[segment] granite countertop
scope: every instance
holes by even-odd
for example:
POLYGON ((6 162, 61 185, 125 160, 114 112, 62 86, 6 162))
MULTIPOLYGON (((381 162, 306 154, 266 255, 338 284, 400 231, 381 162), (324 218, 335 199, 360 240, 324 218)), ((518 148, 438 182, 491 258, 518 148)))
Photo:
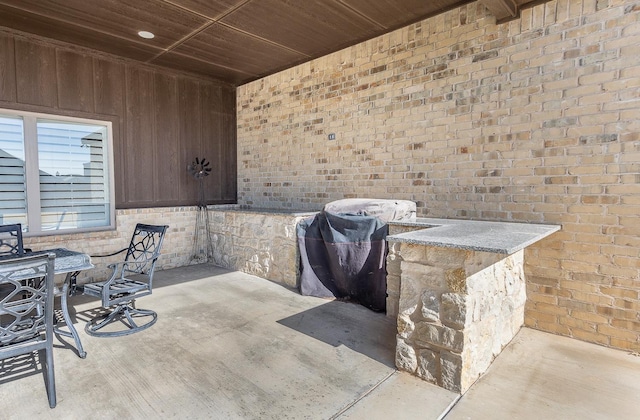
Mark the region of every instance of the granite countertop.
POLYGON ((418 230, 387 236, 388 242, 397 242, 489 252, 504 254, 513 254, 561 229, 559 225, 518 223, 504 222, 474 221, 454 219, 418 218, 414 221, 390 223, 405 226, 419 226, 425 228, 418 230))

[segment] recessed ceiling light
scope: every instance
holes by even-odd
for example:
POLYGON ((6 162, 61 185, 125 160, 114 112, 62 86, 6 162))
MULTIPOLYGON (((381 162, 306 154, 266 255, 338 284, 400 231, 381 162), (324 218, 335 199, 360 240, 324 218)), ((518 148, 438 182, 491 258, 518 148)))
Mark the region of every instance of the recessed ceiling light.
POLYGON ((141 37, 147 39, 151 39, 155 37, 156 36, 152 33, 148 31, 139 31, 138 34, 141 37))

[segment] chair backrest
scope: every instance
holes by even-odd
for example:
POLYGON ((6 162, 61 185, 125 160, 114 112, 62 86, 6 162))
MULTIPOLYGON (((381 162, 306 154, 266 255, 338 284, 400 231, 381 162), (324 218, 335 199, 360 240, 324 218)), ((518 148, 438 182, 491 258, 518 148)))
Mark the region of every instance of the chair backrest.
POLYGON ((52 343, 53 329, 54 281, 54 254, 40 254, 8 259, 0 259, 0 359, 26 353, 26 345, 35 338, 41 338, 41 333, 45 332, 45 341, 52 343))
POLYGON ((16 224, 0 225, 0 256, 24 256, 24 250, 21 224, 16 224))
POLYGON ((135 228, 126 255, 125 260, 127 263, 126 270, 131 273, 139 273, 152 274, 156 262, 159 256, 164 236, 168 226, 164 225, 151 225, 138 223, 135 228))

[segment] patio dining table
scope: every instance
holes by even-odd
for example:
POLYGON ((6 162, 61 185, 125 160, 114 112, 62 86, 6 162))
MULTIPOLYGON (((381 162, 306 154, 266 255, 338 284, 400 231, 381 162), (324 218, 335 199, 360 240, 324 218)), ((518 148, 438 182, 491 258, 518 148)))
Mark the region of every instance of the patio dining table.
POLYGON ((68 304, 68 297, 75 287, 77 276, 81 271, 94 268, 89 255, 84 253, 63 248, 57 248, 34 251, 29 254, 41 254, 53 253, 56 257, 54 261, 54 274, 66 274, 65 279, 61 287, 56 284, 55 296, 61 296, 61 308, 64 321, 69 331, 63 330, 56 326, 53 331, 57 334, 74 339, 79 358, 86 358, 86 353, 84 350, 79 336, 70 318, 68 304))

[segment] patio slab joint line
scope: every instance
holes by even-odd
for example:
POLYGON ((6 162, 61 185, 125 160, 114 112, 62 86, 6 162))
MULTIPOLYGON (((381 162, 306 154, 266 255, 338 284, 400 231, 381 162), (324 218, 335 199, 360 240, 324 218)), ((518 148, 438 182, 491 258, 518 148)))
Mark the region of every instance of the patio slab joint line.
POLYGON ((456 405, 461 399, 463 395, 462 394, 458 394, 454 400, 450 403, 440 415, 437 419, 438 420, 442 420, 446 418, 450 412, 456 405))
POLYGON ((394 370, 369 389, 368 391, 364 393, 356 399, 344 407, 338 412, 329 419, 334 420, 336 419, 358 403, 359 402, 369 395, 375 390, 382 384, 389 379, 395 374, 399 371, 394 370))

